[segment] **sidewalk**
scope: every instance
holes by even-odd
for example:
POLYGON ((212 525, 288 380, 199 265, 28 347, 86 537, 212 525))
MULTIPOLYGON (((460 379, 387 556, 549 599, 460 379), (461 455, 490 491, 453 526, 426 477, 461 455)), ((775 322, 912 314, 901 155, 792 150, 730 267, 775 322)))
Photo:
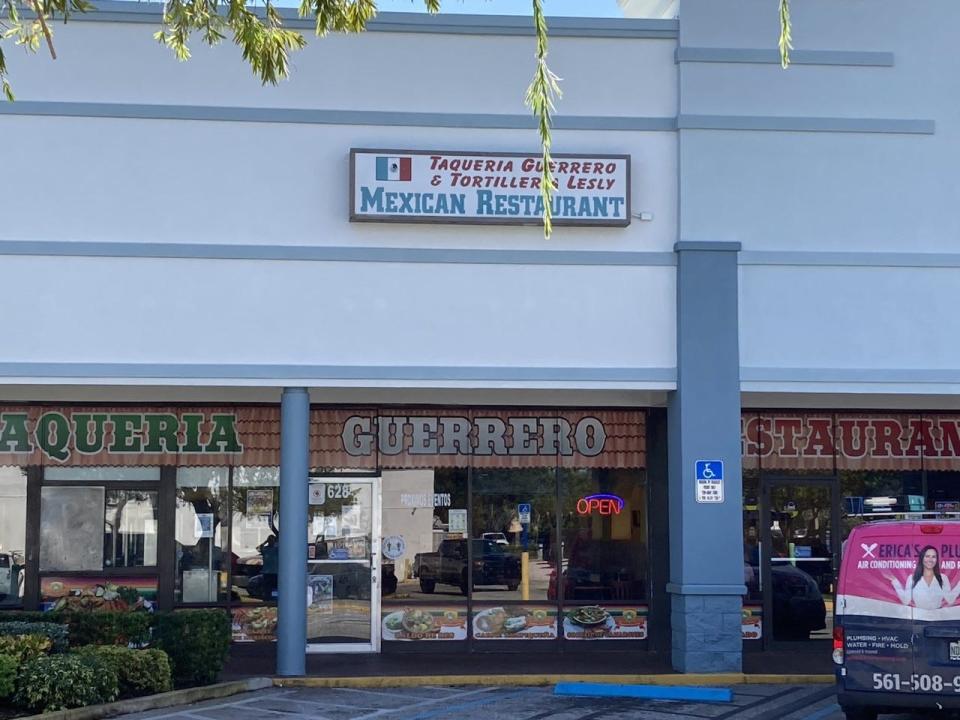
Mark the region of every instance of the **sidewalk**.
MULTIPOLYGON (((563 654, 528 652, 470 653, 445 653, 431 652, 318 655, 307 655, 307 675, 315 677, 374 677, 458 675, 649 675, 674 673, 668 658, 662 654, 650 653, 598 651, 589 653, 563 654)), ((828 675, 834 672, 829 653, 787 652, 762 653, 745 653, 743 657, 743 672, 749 674, 813 675, 828 675)), ((275 644, 234 644, 221 680, 231 680, 257 676, 273 676, 276 671, 275 644)))

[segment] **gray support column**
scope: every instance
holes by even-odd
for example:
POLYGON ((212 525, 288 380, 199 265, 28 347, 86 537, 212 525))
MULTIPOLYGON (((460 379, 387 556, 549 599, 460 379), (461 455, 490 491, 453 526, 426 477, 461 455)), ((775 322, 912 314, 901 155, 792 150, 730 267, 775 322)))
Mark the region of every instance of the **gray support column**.
POLYGON ((683 672, 737 672, 741 670, 741 604, 744 591, 743 568, 738 321, 738 243, 707 243, 679 242, 675 248, 678 255, 677 288, 677 347, 678 387, 668 404, 670 577, 667 589, 671 597, 672 659, 674 669, 683 672), (697 460, 724 461, 723 503, 697 503, 695 464, 697 460))
POLYGON ((280 510, 279 517, 280 533, 278 549, 279 556, 277 658, 277 674, 283 676, 305 675, 306 633, 307 555, 306 531, 308 519, 309 395, 305 388, 285 388, 282 393, 281 406, 280 510))

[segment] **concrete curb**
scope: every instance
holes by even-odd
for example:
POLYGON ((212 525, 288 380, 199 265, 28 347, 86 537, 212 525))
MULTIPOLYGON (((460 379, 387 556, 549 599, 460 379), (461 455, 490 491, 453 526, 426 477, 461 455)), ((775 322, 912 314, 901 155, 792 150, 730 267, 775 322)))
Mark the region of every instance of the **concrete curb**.
POLYGON ((97 720, 108 717, 194 703, 202 701, 226 697, 246 692, 273 687, 274 681, 269 678, 260 677, 180 690, 118 701, 111 703, 64 710, 18 718, 17 720, 97 720))
POLYGON ((369 688, 412 687, 428 685, 473 686, 544 686, 564 682, 580 682, 688 686, 706 686, 756 684, 778 684, 791 685, 814 684, 831 684, 835 682, 834 675, 766 674, 721 673, 715 674, 697 674, 613 675, 562 674, 524 675, 457 675, 423 676, 317 677, 292 677, 274 678, 273 683, 276 687, 299 688, 369 688))

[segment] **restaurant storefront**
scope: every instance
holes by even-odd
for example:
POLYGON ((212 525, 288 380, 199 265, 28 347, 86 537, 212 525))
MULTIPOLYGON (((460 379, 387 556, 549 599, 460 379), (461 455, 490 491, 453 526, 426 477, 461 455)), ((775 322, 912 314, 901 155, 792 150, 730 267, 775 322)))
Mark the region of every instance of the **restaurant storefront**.
MULTIPOLYGON (((651 553, 651 537, 667 532, 661 515, 649 512, 651 493, 665 493, 665 477, 648 477, 648 455, 665 454, 665 447, 649 447, 647 410, 477 407, 312 407, 310 414, 308 523, 297 539, 306 545, 307 652, 498 650, 551 651, 607 648, 644 650, 669 641, 669 627, 650 622, 664 611, 665 553, 651 553)), ((26 406, 0 407, 0 609, 147 610, 220 606, 232 613, 235 642, 272 642, 278 633, 279 551, 286 539, 280 512, 280 408, 275 405, 193 406, 26 406)), ((663 413, 652 411, 653 423, 663 423, 663 413)))
MULTIPOLYGON (((810 3, 794 65, 785 73, 754 3, 686 0, 682 19, 551 19, 551 63, 566 80, 554 134, 554 235, 543 237, 539 139, 515 89, 528 86, 530 18, 383 13, 361 34, 309 43, 288 82, 265 90, 230 53, 203 50, 182 68, 157 51, 148 26, 163 24, 157 6, 104 0, 62 29, 71 62, 8 57, 20 100, 0 108, 0 123, 11 138, 3 168, 25 186, 54 191, 6 193, 0 272, 13 333, 0 360, 0 608, 167 609, 214 606, 230 610, 236 642, 253 652, 276 648, 278 674, 303 675, 305 652, 632 651, 661 654, 677 672, 741 672, 747 653, 827 648, 837 559, 850 527, 867 519, 960 510, 960 319, 956 305, 955 102, 928 78, 949 65, 958 6, 939 3, 935 14, 909 14, 885 0, 876 17, 897 16, 895 33, 873 24, 860 6, 810 3), (356 84, 328 71, 355 67, 356 84), (423 82, 424 57, 440 59, 423 82)), ((284 26, 311 31, 313 25, 284 9, 284 26)))
MULTIPOLYGON (((473 651, 587 649, 655 649, 669 642, 669 628, 655 623, 667 604, 660 592, 670 555, 651 542, 667 533, 664 514, 650 511, 651 498, 665 493, 663 478, 648 475, 648 456, 666 453, 661 441, 648 442, 648 424, 664 422, 659 410, 396 406, 311 408, 309 521, 307 529, 307 652, 473 651)), ((277 634, 278 551, 281 540, 279 406, 29 406, 0 407, 0 609, 144 610, 220 606, 232 613, 235 643, 273 642, 277 634)), ((960 414, 925 412, 746 410, 742 413, 744 583, 743 650, 820 650, 831 638, 832 600, 841 548, 852 527, 872 519, 960 515, 960 414)))
POLYGON ((872 520, 960 516, 960 414, 925 412, 746 410, 742 413, 744 570, 744 630, 745 650, 782 649, 822 651, 832 638, 833 599, 840 556, 852 528, 872 520))

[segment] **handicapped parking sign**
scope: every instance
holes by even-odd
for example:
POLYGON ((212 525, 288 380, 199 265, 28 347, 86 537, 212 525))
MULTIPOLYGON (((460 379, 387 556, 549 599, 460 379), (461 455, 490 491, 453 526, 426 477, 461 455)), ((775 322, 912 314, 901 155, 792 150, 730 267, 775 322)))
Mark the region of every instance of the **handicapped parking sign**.
POLYGON ((696 460, 696 478, 699 480, 723 480, 723 461, 717 460, 696 460))
POLYGON ((524 525, 529 525, 531 518, 531 514, 532 508, 530 503, 519 503, 518 508, 519 522, 524 525))
POLYGON ((697 503, 720 503, 724 502, 723 483, 723 460, 696 460, 695 465, 696 499, 697 503))

